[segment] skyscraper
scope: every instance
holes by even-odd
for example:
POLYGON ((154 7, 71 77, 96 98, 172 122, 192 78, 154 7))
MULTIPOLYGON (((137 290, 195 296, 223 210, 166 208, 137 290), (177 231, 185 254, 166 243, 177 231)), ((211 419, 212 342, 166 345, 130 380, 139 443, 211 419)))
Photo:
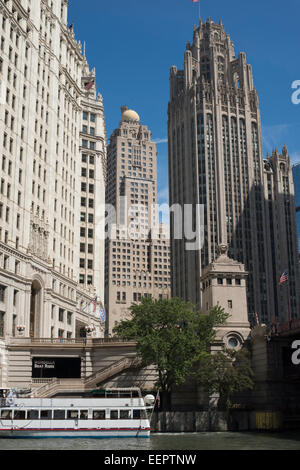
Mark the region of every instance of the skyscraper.
POLYGON ((269 260, 270 268, 273 277, 267 278, 270 285, 272 308, 274 313, 274 317, 282 321, 287 320, 291 320, 299 316, 299 287, 300 289, 296 222, 295 195, 292 170, 287 148, 285 145, 280 154, 275 148, 272 155, 268 155, 264 163, 264 172, 265 204, 265 218, 267 230, 268 244, 267 259, 269 260), (288 275, 288 282, 283 284, 279 283, 281 275, 287 271, 288 275))
POLYGON ((300 253, 300 163, 296 163, 298 164, 293 165, 292 170, 294 183, 295 195, 296 216, 297 229, 298 241, 298 250, 300 253))
POLYGON ((105 136, 103 106, 102 99, 86 84, 96 76, 89 69, 80 44, 75 38, 73 27, 67 27, 67 1, 46 2, 41 0, 7 1, 0 0, 0 83, 2 99, 0 103, 0 153, 1 157, 0 190, 0 338, 4 349, 6 338, 17 336, 22 329, 25 337, 40 338, 73 338, 80 335, 86 326, 93 322, 100 336, 101 326, 99 319, 90 315, 90 305, 96 293, 103 296, 103 292, 104 248, 102 255, 100 244, 94 239, 97 256, 90 271, 91 281, 79 285, 80 263, 80 198, 83 194, 81 184, 86 181, 81 172, 81 149, 85 146, 82 133, 83 112, 95 120, 88 130, 90 146, 86 153, 94 155, 95 165, 90 167, 98 170, 90 177, 100 182, 100 189, 95 190, 93 196, 93 207, 104 202, 103 175, 105 168, 105 136))
POLYGON ((269 237, 265 218, 264 171, 261 132, 261 122, 258 95, 253 82, 252 68, 247 62, 245 53, 235 56, 234 46, 222 23, 217 24, 209 20, 195 28, 192 45, 188 42, 184 57, 184 70, 179 70, 174 65, 170 72, 170 99, 168 112, 169 168, 170 206, 178 204, 184 209, 185 204, 202 205, 204 209, 204 241, 200 251, 185 251, 185 239, 175 239, 174 213, 171 213, 172 293, 201 305, 202 297, 200 281, 201 271, 216 258, 218 246, 224 244, 228 246, 228 253, 230 257, 244 264, 248 273, 247 284, 248 312, 253 314, 257 313, 262 321, 267 322, 274 314, 273 289, 270 282, 273 277, 272 266, 268 257, 269 237))
POLYGON ((120 125, 111 136, 107 154, 107 179, 106 202, 111 207, 114 214, 107 226, 105 277, 105 301, 108 318, 107 333, 111 334, 113 328, 117 322, 128 317, 129 309, 132 302, 139 302, 142 297, 149 296, 156 298, 168 297, 170 293, 170 266, 169 227, 163 224, 158 224, 156 211, 157 197, 157 146, 151 139, 151 133, 147 126, 141 124, 139 115, 134 111, 123 106, 120 125))

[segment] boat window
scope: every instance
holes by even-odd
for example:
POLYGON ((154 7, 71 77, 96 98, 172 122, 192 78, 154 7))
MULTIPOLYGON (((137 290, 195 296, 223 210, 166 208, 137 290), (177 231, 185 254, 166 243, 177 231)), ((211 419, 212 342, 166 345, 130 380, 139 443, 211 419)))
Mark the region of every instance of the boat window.
POLYGON ((67 419, 78 419, 78 414, 79 414, 77 410, 67 410, 67 419))
POLYGON ((105 420, 105 410, 94 410, 93 413, 93 419, 96 420, 96 419, 99 420, 105 420))
POLYGON ((110 419, 118 419, 118 410, 111 410, 110 413, 110 419))
POLYGON ((28 419, 39 419, 39 410, 29 410, 28 413, 28 419))
POLYGON ((1 410, 1 419, 5 420, 12 419, 12 410, 1 410))
POLYGON ((54 410, 53 417, 54 420, 64 420, 65 418, 65 410, 54 410))
POLYGON ((41 410, 41 419, 47 420, 51 420, 52 418, 52 410, 41 410))
POLYGON ((120 410, 120 419, 130 419, 131 417, 131 410, 120 410))
POLYGON ((133 410, 133 419, 148 419, 147 414, 145 410, 133 410))
POLYGON ((140 391, 135 390, 137 391, 132 391, 132 398, 135 398, 140 397, 139 392, 140 391))
POLYGON ((88 418, 88 410, 80 410, 80 419, 83 420, 87 420, 88 418))
POLYGON ((17 420, 25 420, 26 416, 26 411, 24 410, 14 410, 14 419, 17 420))

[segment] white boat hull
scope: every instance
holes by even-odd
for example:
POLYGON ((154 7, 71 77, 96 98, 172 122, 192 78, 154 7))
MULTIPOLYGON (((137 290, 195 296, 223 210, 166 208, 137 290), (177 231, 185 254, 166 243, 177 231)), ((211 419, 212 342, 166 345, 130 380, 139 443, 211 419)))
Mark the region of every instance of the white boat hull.
MULTIPOLYGON (((144 400, 141 396, 139 389, 108 389, 103 392, 106 396, 83 398, 79 397, 35 398, 23 398, 6 396, 0 400, 0 438, 84 438, 88 439, 95 438, 150 438, 150 421, 148 413, 154 407, 145 405, 144 400)), ((147 403, 150 397, 147 396, 147 403)))
POLYGON ((20 439, 29 438, 85 438, 90 439, 129 438, 150 438, 150 430, 128 429, 124 430, 120 429, 100 429, 91 430, 83 429, 61 429, 52 430, 40 429, 14 429, 12 430, 0 430, 0 438, 22 438, 20 439))

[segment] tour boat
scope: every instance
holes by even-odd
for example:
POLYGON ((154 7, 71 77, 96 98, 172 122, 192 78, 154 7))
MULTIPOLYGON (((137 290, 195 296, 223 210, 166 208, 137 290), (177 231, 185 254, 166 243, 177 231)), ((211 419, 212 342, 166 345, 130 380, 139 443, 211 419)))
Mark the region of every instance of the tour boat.
POLYGON ((96 390, 82 398, 73 397, 39 398, 23 398, 17 393, 10 390, 0 390, 0 438, 150 438, 150 416, 156 403, 153 395, 147 395, 143 398, 140 390, 135 388, 129 389, 114 389, 96 390))

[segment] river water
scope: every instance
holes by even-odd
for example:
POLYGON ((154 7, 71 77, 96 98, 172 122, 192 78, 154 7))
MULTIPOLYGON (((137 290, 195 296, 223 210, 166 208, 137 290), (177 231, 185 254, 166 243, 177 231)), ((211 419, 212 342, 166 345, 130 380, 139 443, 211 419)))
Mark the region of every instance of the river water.
POLYGON ((129 455, 131 451, 143 450, 147 451, 170 450, 277 450, 300 450, 300 431, 288 433, 233 433, 229 432, 170 434, 152 434, 150 439, 0 439, 0 451, 7 450, 64 450, 68 451, 73 450, 91 450, 95 451, 102 450, 126 451, 129 455))

